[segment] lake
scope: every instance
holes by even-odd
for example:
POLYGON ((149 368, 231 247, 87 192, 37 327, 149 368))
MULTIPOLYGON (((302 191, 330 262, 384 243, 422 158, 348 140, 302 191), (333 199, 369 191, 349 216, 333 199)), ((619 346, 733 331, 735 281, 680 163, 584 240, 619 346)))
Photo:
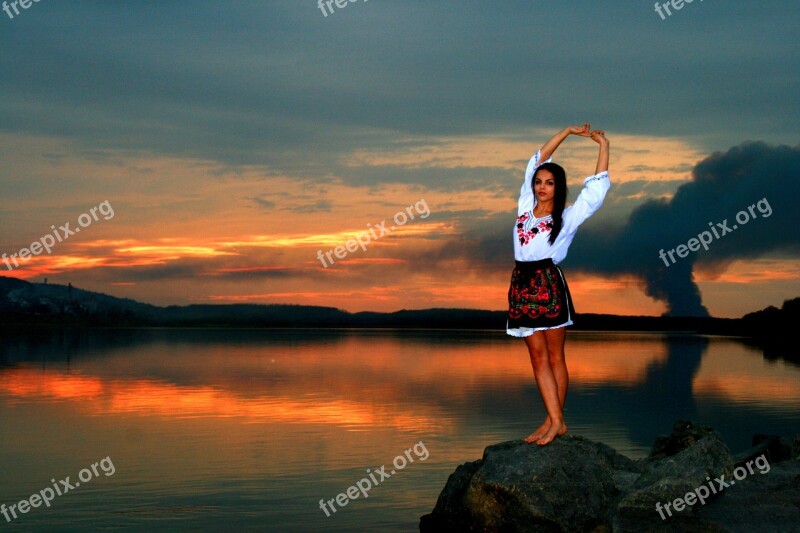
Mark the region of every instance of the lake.
MULTIPOLYGON (((116 329, 83 331, 4 332, 0 360, 0 502, 8 507, 33 496, 28 509, 9 522, 0 514, 0 522, 7 531, 71 531, 100 529, 314 531, 392 530, 417 532, 420 515, 430 512, 450 473, 461 463, 479 459, 485 446, 527 436, 545 417, 524 342, 496 331, 116 329), (361 483, 353 498, 336 496, 361 483)), ((675 334, 569 332, 566 350, 571 382, 564 416, 571 432, 604 442, 632 458, 645 457, 657 435, 669 433, 675 420, 690 419, 717 428, 735 454, 749 447, 753 433, 800 434, 800 366, 764 358, 762 351, 734 339, 675 334)))

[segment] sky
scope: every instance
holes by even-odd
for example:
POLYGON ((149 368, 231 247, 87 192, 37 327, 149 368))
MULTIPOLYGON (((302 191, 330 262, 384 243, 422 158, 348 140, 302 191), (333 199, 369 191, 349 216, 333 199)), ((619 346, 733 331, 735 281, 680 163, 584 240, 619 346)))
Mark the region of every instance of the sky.
MULTIPOLYGON (((25 7, 12 1, 0 15, 0 250, 0 276, 65 284, 158 305, 209 303, 288 303, 329 306, 355 312, 456 307, 501 310, 507 307, 517 199, 528 159, 550 136, 568 125, 589 122, 611 140, 611 188, 602 208, 581 226, 563 264, 578 313, 738 316, 800 295, 800 213, 794 204, 800 190, 800 72, 799 3, 786 1, 755 2, 703 0, 655 9, 653 2, 359 0, 321 7, 314 0, 109 2, 40 0, 25 7), (30 257, 9 259, 27 247, 30 257)), ((567 172, 571 203, 594 170, 598 147, 589 139, 571 136, 554 155, 567 172)))

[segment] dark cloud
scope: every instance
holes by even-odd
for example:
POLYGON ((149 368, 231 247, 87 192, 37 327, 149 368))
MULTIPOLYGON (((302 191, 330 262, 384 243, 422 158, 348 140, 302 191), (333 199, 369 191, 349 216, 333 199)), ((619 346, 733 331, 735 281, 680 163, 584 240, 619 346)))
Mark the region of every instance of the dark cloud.
POLYGON ((263 208, 270 209, 274 208, 277 204, 273 201, 262 197, 254 197, 253 200, 258 206, 263 208))
MULTIPOLYGON (((555 125, 588 117, 608 130, 636 134, 702 137, 708 146, 727 146, 745 130, 751 136, 770 140, 794 131, 800 92, 794 30, 800 15, 800 4, 786 0, 772 2, 768 8, 742 0, 719 4, 695 4, 662 22, 649 6, 635 3, 569 5, 555 0, 532 3, 518 0, 495 5, 478 2, 435 3, 419 0, 356 3, 325 18, 312 2, 277 0, 225 3, 197 0, 190 7, 178 2, 41 2, 13 20, 3 20, 0 89, 0 131, 69 138, 92 150, 114 148, 217 160, 231 166, 257 164, 285 174, 310 177, 332 169, 342 176, 349 168, 337 158, 360 148, 385 147, 388 141, 415 136, 457 136, 516 131, 535 125, 555 125)), ((390 181, 397 177, 388 172, 379 179, 390 181)))
POLYGON ((319 200, 311 204, 299 206, 299 209, 302 210, 312 212, 327 212, 331 211, 332 205, 330 201, 326 200, 319 200))
POLYGON ((329 212, 332 208, 331 202, 325 199, 311 201, 309 195, 300 195, 293 198, 291 202, 286 200, 286 195, 260 195, 252 198, 258 207, 270 210, 294 211, 301 210, 317 212, 329 212), (279 201, 270 200, 267 196, 281 196, 284 198, 279 201))
POLYGON ((631 198, 638 197, 646 197, 650 198, 668 195, 671 196, 680 184, 684 183, 685 180, 678 181, 674 180, 661 180, 657 181, 647 180, 632 180, 615 186, 615 192, 613 200, 621 198, 629 202, 631 198))
MULTIPOLYGON (((800 213, 794 202, 800 191, 800 148, 759 143, 746 143, 722 153, 713 154, 695 166, 692 181, 681 186, 670 201, 649 201, 635 209, 624 227, 611 228, 589 223, 580 231, 565 263, 569 268, 610 275, 623 273, 636 275, 645 281, 647 295, 667 303, 670 314, 687 316, 708 314, 692 276, 695 268, 712 267, 719 271, 735 260, 753 258, 779 252, 800 254, 800 213), (666 264, 659 256, 660 250, 672 250, 703 233, 709 250, 701 246, 698 251, 688 251, 688 256, 681 258, 674 253, 675 263, 667 257, 666 264), (726 225, 731 231, 723 230, 718 224, 726 225)), ((613 186, 609 195, 616 194, 613 186)))

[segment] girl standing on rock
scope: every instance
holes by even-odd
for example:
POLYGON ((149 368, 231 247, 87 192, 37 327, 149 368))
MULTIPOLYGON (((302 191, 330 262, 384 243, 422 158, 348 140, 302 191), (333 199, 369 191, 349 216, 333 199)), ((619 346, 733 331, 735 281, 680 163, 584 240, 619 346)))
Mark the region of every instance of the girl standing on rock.
POLYGON ((548 415, 543 424, 527 438, 526 442, 544 445, 568 431, 562 413, 569 381, 564 352, 566 326, 572 325, 575 312, 566 281, 558 264, 563 260, 579 226, 600 207, 610 186, 608 170, 609 144, 602 130, 591 131, 588 123, 581 126, 571 126, 556 134, 535 153, 528 164, 518 203, 518 216, 514 232, 514 248, 516 264, 511 277, 507 331, 509 335, 524 338, 529 351, 535 379, 548 415), (584 179, 584 186, 573 206, 565 207, 567 195, 566 175, 564 169, 550 160, 553 152, 570 135, 588 137, 599 144, 599 154, 594 174, 584 179))

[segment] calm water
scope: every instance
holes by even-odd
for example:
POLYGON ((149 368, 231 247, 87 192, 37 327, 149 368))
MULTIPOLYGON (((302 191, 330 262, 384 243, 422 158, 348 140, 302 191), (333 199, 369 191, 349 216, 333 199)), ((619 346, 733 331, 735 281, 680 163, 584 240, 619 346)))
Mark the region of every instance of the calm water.
MULTIPOLYGON (((0 514, 0 531, 71 531, 100 529, 314 531, 390 530, 417 531, 419 516, 430 511, 449 474, 461 463, 480 458, 485 445, 526 436, 545 418, 523 342, 498 332, 343 331, 163 330, 154 329, 30 335, 5 333, 0 354, 0 504, 11 505, 68 477, 73 486, 82 473, 85 483, 8 523, 0 514), (383 465, 396 472, 327 518, 318 501, 332 499, 372 473, 383 465), (402 470, 391 464, 399 454, 409 461, 402 470)), ((605 442, 631 457, 645 456, 657 435, 669 432, 674 421, 687 418, 712 425, 722 433, 734 453, 748 448, 753 433, 800 433, 800 367, 765 359, 760 351, 731 339, 655 334, 606 334, 571 332, 566 345, 571 382, 565 415, 571 432, 605 442)))

